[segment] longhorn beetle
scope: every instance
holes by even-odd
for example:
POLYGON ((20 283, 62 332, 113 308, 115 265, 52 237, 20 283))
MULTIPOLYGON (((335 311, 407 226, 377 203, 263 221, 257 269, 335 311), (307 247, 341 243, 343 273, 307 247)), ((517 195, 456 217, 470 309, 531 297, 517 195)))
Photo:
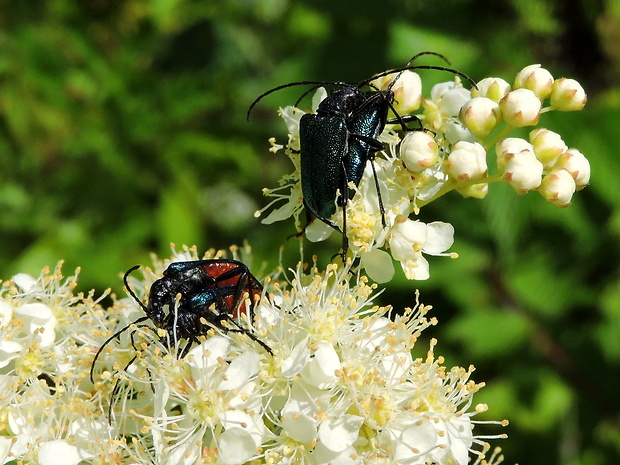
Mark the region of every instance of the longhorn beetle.
MULTIPOLYGON (((343 233, 342 256, 346 256, 348 245, 346 226, 346 208, 348 200, 353 197, 354 192, 349 189, 349 182, 359 186, 367 162, 373 160, 376 152, 384 149, 384 144, 377 139, 387 124, 398 123, 404 131, 411 131, 405 124, 413 120, 420 121, 414 116, 402 117, 393 109, 394 93, 391 89, 405 70, 430 69, 447 71, 465 78, 475 86, 475 82, 465 74, 450 68, 424 65, 412 66, 412 62, 421 55, 437 55, 449 63, 444 57, 433 52, 422 52, 411 58, 404 67, 381 73, 356 84, 325 81, 299 81, 278 86, 263 93, 253 101, 248 110, 247 119, 255 105, 267 95, 288 87, 307 85, 313 86, 309 91, 303 94, 300 100, 309 92, 321 86, 335 87, 319 105, 316 114, 306 114, 301 117, 299 130, 300 144, 301 183, 304 205, 310 217, 315 217, 332 227, 338 229, 330 218, 336 211, 337 206, 343 207, 343 233), (381 90, 371 83, 374 79, 392 74, 397 74, 386 90, 381 90), (390 108, 396 119, 387 120, 390 108), (372 89, 362 91, 363 86, 372 89)), ((384 228, 386 227, 385 214, 374 163, 371 163, 384 228)))
MULTIPOLYGON (((145 322, 150 319, 155 326, 166 331, 166 336, 162 338, 168 348, 174 347, 181 339, 188 340, 179 356, 184 357, 194 343, 199 343, 199 337, 206 336, 211 326, 225 331, 242 332, 260 345, 273 356, 272 350, 252 333, 238 323, 235 318, 247 311, 252 318, 256 301, 262 293, 262 286, 243 263, 229 259, 210 259, 171 263, 163 273, 163 277, 152 283, 146 305, 138 298, 128 283, 128 276, 140 266, 131 267, 123 277, 124 284, 131 297, 140 305, 146 314, 115 333, 104 342, 94 357, 90 372, 90 380, 94 383, 93 374, 95 364, 103 349, 111 342, 135 324, 139 327, 149 327, 145 322), (223 326, 224 320, 234 327, 223 326), (248 307, 245 302, 246 295, 250 302, 248 307)), ((112 391, 112 400, 118 391, 118 379, 112 391)), ((126 366, 125 370, 136 360, 136 354, 126 366)), ((111 400, 109 418, 111 418, 112 401, 111 400)))

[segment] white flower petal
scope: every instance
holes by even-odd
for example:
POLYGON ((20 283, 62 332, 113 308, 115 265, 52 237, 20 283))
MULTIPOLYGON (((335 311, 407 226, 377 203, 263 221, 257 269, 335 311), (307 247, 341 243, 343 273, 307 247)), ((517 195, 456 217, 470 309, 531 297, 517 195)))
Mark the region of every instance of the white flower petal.
POLYGON ((308 347, 308 337, 306 337, 294 347, 288 357, 283 360, 281 369, 283 376, 290 378, 300 373, 303 368, 309 359, 310 355, 310 350, 308 347))
POLYGON ((380 346, 384 343, 386 335, 386 330, 391 321, 387 318, 382 317, 375 320, 368 329, 368 336, 362 339, 359 343, 359 350, 366 354, 372 354, 376 348, 380 346))
POLYGON ((228 403, 229 406, 235 409, 242 410, 252 410, 259 411, 262 406, 262 401, 261 397, 256 395, 259 389, 259 385, 256 380, 247 383, 234 391, 235 395, 229 398, 228 403))
POLYGON ((473 435, 471 423, 468 416, 450 418, 448 423, 441 421, 437 426, 439 430, 443 426, 447 434, 442 438, 448 446, 453 459, 460 465, 467 465, 469 462, 469 449, 473 442, 473 435))
POLYGON ((321 389, 326 389, 332 386, 336 380, 335 371, 341 368, 340 358, 333 345, 327 342, 322 342, 318 344, 318 349, 315 351, 314 356, 307 364, 302 374, 305 381, 321 389))
POLYGON ((232 465, 243 464, 253 457, 256 452, 257 445, 251 434, 243 428, 239 427, 236 427, 225 430, 219 437, 218 444, 218 457, 221 464, 232 465))
POLYGON ((14 444, 12 437, 0 436, 0 463, 5 464, 12 461, 12 459, 8 458, 9 455, 10 454, 14 444))
POLYGON ((289 134, 294 135, 299 135, 299 123, 301 118, 305 113, 301 110, 292 106, 288 106, 280 109, 280 115, 283 119, 288 129, 289 134))
POLYGON ((458 141, 476 142, 476 136, 473 135, 461 121, 456 118, 447 118, 445 122, 444 127, 446 137, 450 143, 455 143, 458 141))
POLYGON ((260 415, 251 415, 243 411, 234 409, 222 413, 219 417, 223 426, 226 430, 237 429, 242 429, 252 437, 254 442, 252 449, 252 453, 254 453, 256 449, 262 442, 266 432, 265 426, 260 415))
POLYGON ((373 249, 368 252, 361 254, 361 265, 364 267, 369 278, 378 283, 390 282, 395 272, 391 256, 385 251, 377 249, 373 249))
POLYGON ((398 463, 408 461, 415 458, 422 458, 421 455, 431 451, 437 443, 438 435, 437 430, 429 420, 421 418, 410 426, 398 431, 391 430, 391 434, 395 435, 394 442, 394 461, 398 463))
MULTIPOLYGON (((166 380, 162 378, 156 383, 155 388, 155 393, 153 401, 153 408, 155 416, 159 416, 165 414, 165 408, 167 404, 170 394, 170 388, 169 384, 166 380)), ((195 369, 191 371, 196 371, 195 369)))
POLYGON ((188 364, 194 369, 201 371, 212 369, 218 365, 218 359, 227 355, 230 350, 230 343, 229 339, 223 336, 215 335, 206 339, 206 341, 190 350, 186 358, 188 364))
POLYGON ((285 220, 293 215, 294 212, 297 207, 297 203, 291 199, 290 199, 280 207, 273 210, 264 218, 261 221, 262 224, 272 224, 272 223, 285 220))
POLYGON ((319 438, 322 444, 328 449, 334 452, 342 452, 353 444, 359 435, 359 430, 364 422, 364 418, 354 415, 347 415, 349 414, 336 417, 332 417, 322 421, 319 430, 319 438))
POLYGON ((319 220, 314 220, 306 226, 305 232, 307 239, 312 242, 320 242, 325 240, 334 232, 334 228, 319 220))
POLYGON ((426 242, 423 248, 423 252, 432 255, 442 253, 451 247, 454 242, 454 228, 451 224, 442 222, 432 222, 427 225, 428 234, 426 242))
POLYGON ((59 440, 55 440, 41 443, 39 447, 38 455, 39 465, 76 465, 81 461, 95 456, 79 449, 75 446, 69 444, 65 441, 59 440))
POLYGON ((323 87, 319 87, 313 96, 312 101, 312 110, 315 114, 317 110, 320 103, 326 98, 327 98, 328 94, 325 88, 323 87))
POLYGON ((425 280, 430 277, 428 261, 421 255, 416 258, 416 260, 412 261, 401 262, 402 268, 407 278, 411 280, 425 280))
POLYGON ((382 357, 379 368, 381 368, 380 372, 383 377, 391 379, 397 379, 407 377, 410 368, 413 361, 410 352, 398 353, 399 352, 382 357))
POLYGON ((55 330, 54 330, 58 323, 57 319, 54 316, 51 308, 44 304, 40 303, 31 303, 29 304, 25 304, 15 308, 15 313, 21 315, 28 323, 29 332, 33 333, 42 327, 43 331, 38 333, 41 340, 41 347, 49 347, 55 340, 55 330))
POLYGON ((247 350, 245 352, 239 355, 232 360, 226 372, 225 379, 220 383, 219 390, 231 390, 236 389, 246 384, 250 378, 258 373, 260 357, 257 351, 247 350))
MULTIPOLYGON (((318 443, 314 449, 312 456, 313 461, 312 462, 313 465, 360 465, 364 463, 362 455, 358 454, 356 450, 351 446, 340 452, 334 452, 325 447, 322 443, 318 443)), ((380 460, 376 463, 389 463, 387 462, 382 462, 380 460)), ((375 463, 370 461, 367 463, 375 463)))
POLYGON ((28 293, 27 292, 35 286, 37 280, 28 274, 24 273, 18 273, 12 277, 12 281, 24 292, 28 293))
POLYGON ((426 224, 420 221, 414 221, 404 217, 398 217, 391 232, 391 236, 389 241, 393 256, 396 260, 401 261, 415 260, 419 254, 419 249, 422 248, 427 241, 428 233, 428 229, 426 224))
POLYGON ((10 362, 12 360, 18 357, 23 347, 21 344, 15 341, 0 340, 0 368, 7 366, 10 362))
POLYGON ((444 115, 453 116, 453 117, 458 115, 462 106, 470 100, 471 100, 471 93, 469 90, 462 87, 450 89, 450 90, 443 94, 439 106, 440 110, 444 115))
POLYGON ((320 370, 327 376, 335 376, 335 371, 341 368, 340 360, 337 352, 332 344, 325 342, 320 342, 314 356, 319 365, 320 370))
POLYGON ((88 450, 91 446, 93 430, 100 432, 106 432, 103 434, 110 438, 115 434, 112 426, 100 417, 83 417, 71 422, 68 429, 72 435, 76 446, 81 449, 88 450))
POLYGON ((13 307, 6 302, 4 301, 0 301, 0 328, 6 326, 11 320, 13 312, 13 307))
POLYGON ((162 463, 178 465, 194 465, 201 455, 202 449, 201 445, 202 443, 202 431, 191 436, 176 444, 174 448, 169 454, 164 453, 158 463, 162 463))
POLYGON ((304 443, 308 443, 316 439, 317 435, 317 421, 312 417, 304 413, 299 413, 295 414, 290 414, 284 415, 282 422, 283 431, 287 436, 296 441, 304 443))

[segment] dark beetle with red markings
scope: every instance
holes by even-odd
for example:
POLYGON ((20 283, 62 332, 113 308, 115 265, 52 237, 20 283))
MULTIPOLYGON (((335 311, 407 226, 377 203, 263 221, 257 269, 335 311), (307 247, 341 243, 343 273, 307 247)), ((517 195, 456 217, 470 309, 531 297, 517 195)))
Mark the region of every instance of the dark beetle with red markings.
MULTIPOLYGON (((174 347, 181 339, 188 341, 178 356, 183 357, 194 343, 199 343, 202 336, 206 336, 211 328, 217 328, 223 331, 240 332, 245 334, 271 354, 271 349, 247 329, 240 325, 235 318, 245 312, 252 318, 256 303, 260 298, 263 288, 259 281, 252 275, 246 265, 236 260, 228 259, 207 259, 173 263, 164 271, 163 276, 151 285, 147 305, 143 304, 128 284, 128 276, 140 266, 134 266, 126 272, 123 279, 127 290, 143 309, 146 315, 119 330, 104 342, 94 358, 90 373, 92 381, 94 366, 103 348, 135 324, 141 327, 149 326, 142 324, 150 319, 157 328, 165 330, 167 334, 161 339, 168 348, 174 347)), ((135 356, 128 365, 134 362, 135 356)))
POLYGON ((238 331, 247 333, 250 337, 268 348, 240 326, 233 318, 247 311, 245 298, 250 299, 249 309, 251 317, 256 303, 262 292, 262 286, 245 265, 239 261, 227 259, 213 259, 172 263, 164 272, 163 277, 153 283, 151 287, 147 305, 143 307, 146 314, 158 328, 165 329, 174 342, 179 339, 186 339, 192 342, 198 342, 198 338, 206 334, 211 325, 229 331, 238 331), (224 320, 237 327, 235 329, 221 327, 224 320), (177 295, 181 295, 177 306, 177 295))

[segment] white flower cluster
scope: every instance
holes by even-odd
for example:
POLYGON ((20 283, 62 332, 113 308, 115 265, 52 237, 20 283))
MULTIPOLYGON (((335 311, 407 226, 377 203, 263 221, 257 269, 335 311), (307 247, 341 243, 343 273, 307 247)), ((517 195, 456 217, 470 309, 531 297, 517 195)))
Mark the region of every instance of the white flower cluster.
MULTIPOLYGON (((346 206, 346 231, 350 247, 370 277, 377 282, 388 282, 394 274, 392 258, 399 261, 408 279, 427 279, 429 275, 428 263, 422 254, 457 257, 444 252, 453 244, 453 227, 440 221, 427 224, 412 218, 427 204, 455 189, 465 197, 482 198, 487 195, 489 182, 507 182, 521 195, 535 189, 547 200, 561 207, 569 205, 574 192, 587 186, 591 168, 584 155, 575 148, 569 149, 559 134, 543 128, 534 128, 527 139, 507 136, 513 129, 537 125, 541 114, 550 111, 580 111, 586 103, 586 93, 576 80, 563 78, 554 80, 550 73, 538 65, 530 65, 518 73, 512 86, 501 78, 484 78, 471 90, 463 87, 460 79, 435 85, 426 99, 422 97, 421 78, 411 70, 381 77, 372 83, 378 89, 391 89, 395 96, 394 107, 400 116, 416 115, 425 129, 407 131, 402 141, 395 131, 403 128, 389 124, 379 139, 386 147, 373 162, 385 211, 382 218, 372 165, 368 162, 360 186, 349 185, 357 194, 346 206), (494 156, 497 169, 489 174, 489 158, 494 156), (550 105, 542 107, 547 98, 550 105)), ((299 120, 304 113, 293 106, 280 110, 290 135, 286 145, 279 145, 272 139, 272 151, 284 150, 293 163, 294 172, 283 177, 277 189, 265 189, 264 194, 275 199, 256 215, 277 205, 262 221, 269 224, 293 216, 297 227, 301 231, 300 215, 303 208, 300 168, 299 120)), ((334 229, 319 221, 315 221, 306 228, 306 235, 310 241, 325 240, 334 229)), ((330 221, 343 229, 343 209, 339 208, 330 221)), ((320 88, 313 100, 313 112, 328 94, 320 88)))
POLYGON ((88 380, 88 371, 98 343, 98 334, 104 334, 105 325, 112 325, 113 321, 102 321, 104 313, 91 296, 73 295, 77 276, 63 280, 59 265, 53 273, 46 269, 38 279, 21 273, 2 285, 0 297, 0 423, 0 463, 5 464, 17 460, 27 463, 46 465, 71 465, 97 457, 111 456, 116 448, 113 432, 102 412, 101 397, 96 395, 93 385, 88 380))
MULTIPOLYGON (((371 303, 377 285, 368 285, 364 277, 353 277, 350 268, 331 265, 321 274, 315 267, 303 273, 301 265, 287 280, 267 280, 270 296, 263 296, 254 322, 241 321, 273 350, 273 356, 245 334, 215 330, 183 358, 163 350, 156 333, 140 325, 103 351, 97 365, 94 386, 88 376, 95 353, 108 336, 142 314, 138 304, 129 299, 117 300, 106 310, 89 296, 73 295, 75 277, 63 280, 59 268, 36 279, 21 274, 3 285, 0 296, 2 322, 0 422, 0 464, 16 461, 45 465, 130 464, 293 464, 440 464, 467 465, 473 453, 479 464, 490 447, 485 440, 504 436, 484 437, 476 434, 474 416, 486 410, 486 405, 473 403, 473 395, 483 386, 470 379, 474 367, 446 369, 434 351, 436 340, 415 359, 411 352, 421 352, 416 343, 422 331, 436 321, 425 317, 430 308, 420 304, 398 316, 371 303), (109 401, 114 401, 110 423, 107 414, 109 401), (116 397, 111 399, 112 388, 116 385, 116 397)), ((142 294, 167 265, 157 261, 154 271, 146 270, 144 282, 132 279, 137 293, 142 294)), ((195 250, 187 249, 176 260, 198 259, 195 250)), ((493 454, 489 463, 499 464, 503 457, 493 454)))

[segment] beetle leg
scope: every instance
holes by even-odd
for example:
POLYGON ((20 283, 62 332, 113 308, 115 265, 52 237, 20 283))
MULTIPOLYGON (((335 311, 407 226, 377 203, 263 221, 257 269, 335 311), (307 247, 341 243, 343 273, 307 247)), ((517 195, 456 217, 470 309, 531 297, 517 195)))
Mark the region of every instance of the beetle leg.
POLYGON ((248 330, 240 325, 232 318, 229 316, 225 319, 235 325, 238 328, 225 328, 225 330, 229 332, 242 333, 246 334, 249 338, 263 347, 269 354, 273 356, 273 352, 270 347, 248 330))
MULTIPOLYGON (((373 150, 372 155, 367 159, 370 161, 374 180, 377 192, 379 207, 381 213, 382 225, 384 229, 387 227, 385 217, 385 211, 380 190, 380 188, 376 171, 374 164, 374 153, 381 150, 385 148, 384 144, 378 140, 370 137, 358 134, 350 134, 350 137, 354 137, 368 144, 373 150)), ((343 165, 343 172, 346 178, 346 172, 344 169, 344 163, 343 165)), ((344 214, 343 218, 347 216, 344 214)), ((348 198, 348 194, 346 197, 348 198)))
POLYGON ((380 188, 378 180, 374 163, 374 157, 368 161, 370 161, 374 180, 377 192, 380 211, 381 213, 382 225, 384 229, 386 228, 385 211, 384 206, 382 201, 382 197, 380 192, 380 188))

